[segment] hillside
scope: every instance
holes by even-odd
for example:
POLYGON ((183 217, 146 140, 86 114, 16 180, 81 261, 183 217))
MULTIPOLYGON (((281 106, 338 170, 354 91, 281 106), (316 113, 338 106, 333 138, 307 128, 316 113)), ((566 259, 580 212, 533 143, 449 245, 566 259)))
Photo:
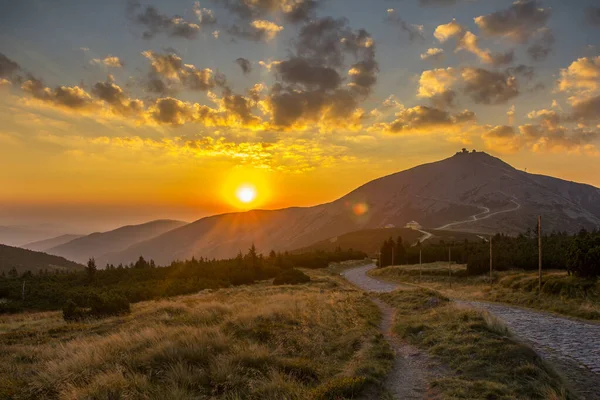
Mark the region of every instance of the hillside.
POLYGON ((426 229, 463 231, 484 234, 499 232, 515 234, 536 226, 537 215, 542 215, 544 229, 548 231, 556 230, 577 231, 583 227, 590 229, 600 226, 600 189, 591 186, 528 173, 517 170, 501 160, 482 152, 472 153, 458 153, 450 158, 416 167, 371 181, 333 202, 312 207, 268 211, 259 210, 208 217, 135 245, 109 258, 113 262, 131 262, 141 255, 163 264, 179 259, 201 256, 215 258, 230 257, 254 243, 262 253, 272 250, 294 250, 324 240, 358 230, 391 227, 402 227, 414 220, 426 229))
POLYGON ((31 250, 36 251, 40 251, 44 252, 52 248, 69 242, 75 239, 83 237, 85 235, 68 234, 59 236, 30 243, 20 246, 20 247, 31 250))
POLYGON ((22 273, 28 271, 36 272, 40 270, 73 270, 82 269, 84 266, 71 261, 64 258, 43 253, 15 247, 0 245, 0 273, 8 273, 12 268, 16 268, 18 273, 22 273))
POLYGON ((48 225, 34 225, 30 226, 10 225, 8 226, 0 226, 0 244, 12 246, 22 246, 23 244, 43 240, 51 237, 55 237, 64 233, 64 231, 59 227, 48 225))
POLYGON ((152 238, 187 224, 185 222, 172 220, 156 220, 145 224, 126 226, 107 232, 95 233, 75 239, 63 244, 48 249, 47 253, 67 258, 78 262, 85 263, 89 258, 93 257, 97 259, 99 265, 102 266, 107 254, 121 251, 135 244, 152 238))

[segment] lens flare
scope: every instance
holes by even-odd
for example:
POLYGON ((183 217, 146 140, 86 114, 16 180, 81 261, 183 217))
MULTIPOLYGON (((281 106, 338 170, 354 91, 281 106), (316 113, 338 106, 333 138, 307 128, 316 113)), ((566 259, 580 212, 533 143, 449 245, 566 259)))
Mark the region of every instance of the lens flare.
POLYGON ((368 205, 365 203, 357 203, 353 205, 352 209, 354 214, 358 216, 361 216, 367 213, 368 211, 368 205))

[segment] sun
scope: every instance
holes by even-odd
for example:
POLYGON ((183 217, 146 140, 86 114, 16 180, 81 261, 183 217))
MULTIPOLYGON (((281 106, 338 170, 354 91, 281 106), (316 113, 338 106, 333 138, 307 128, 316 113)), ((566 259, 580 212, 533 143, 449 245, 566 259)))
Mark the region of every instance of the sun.
POLYGON ((257 196, 257 192, 255 187, 251 185, 247 184, 246 184, 239 186, 236 191, 236 196, 240 202, 246 204, 250 203, 255 200, 257 196))

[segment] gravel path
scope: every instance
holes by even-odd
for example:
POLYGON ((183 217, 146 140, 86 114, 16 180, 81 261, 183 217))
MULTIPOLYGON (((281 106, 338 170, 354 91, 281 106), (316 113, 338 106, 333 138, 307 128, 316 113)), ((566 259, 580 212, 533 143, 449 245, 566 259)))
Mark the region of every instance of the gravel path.
MULTIPOLYGON (((516 336, 528 343, 543 357, 551 362, 555 367, 567 380, 575 392, 581 399, 590 400, 600 400, 600 325, 585 322, 526 309, 498 304, 472 301, 457 301, 458 304, 484 309, 503 321, 516 336)), ((375 264, 345 271, 343 275, 350 281, 364 290, 378 292, 387 292, 399 288, 408 288, 412 286, 380 281, 365 274, 370 270, 375 268, 375 264)))

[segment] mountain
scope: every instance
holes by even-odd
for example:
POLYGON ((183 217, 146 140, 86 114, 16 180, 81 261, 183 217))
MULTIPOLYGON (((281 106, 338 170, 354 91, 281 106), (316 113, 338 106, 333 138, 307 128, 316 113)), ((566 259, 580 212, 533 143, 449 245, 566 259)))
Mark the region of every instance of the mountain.
POLYGON ((40 270, 82 270, 84 266, 71 261, 64 258, 43 253, 15 247, 0 245, 0 272, 7 273, 14 267, 19 274, 27 271, 36 272, 40 270))
POLYGON ((499 232, 515 234, 536 226, 538 215, 542 215, 544 231, 557 230, 575 232, 583 227, 590 229, 600 226, 600 188, 545 176, 530 174, 516 169, 499 159, 482 152, 461 152, 447 159, 419 166, 371 181, 333 202, 306 208, 290 208, 270 211, 258 210, 207 217, 135 245, 110 256, 112 262, 133 261, 141 255, 153 259, 160 264, 167 264, 173 260, 201 256, 213 258, 230 257, 254 244, 263 254, 271 250, 293 250, 353 231, 389 227, 402 227, 415 220, 424 230, 433 229, 461 231, 485 234, 499 232))
POLYGON ((121 251, 135 244, 152 238, 177 228, 185 226, 186 222, 171 220, 156 220, 145 224, 125 226, 108 232, 95 233, 69 241, 69 242, 47 249, 47 253, 64 257, 78 262, 85 263, 90 258, 94 257, 99 265, 103 265, 106 259, 108 254, 121 251))
POLYGON ((37 226, 0 226, 0 244, 3 244, 11 246, 19 246, 25 243, 37 241, 57 236, 64 232, 58 227, 47 225, 41 225, 37 226))
POLYGON ((26 244, 20 247, 31 250, 43 252, 50 249, 61 245, 84 236, 84 235, 69 234, 65 234, 60 236, 33 242, 26 244))

